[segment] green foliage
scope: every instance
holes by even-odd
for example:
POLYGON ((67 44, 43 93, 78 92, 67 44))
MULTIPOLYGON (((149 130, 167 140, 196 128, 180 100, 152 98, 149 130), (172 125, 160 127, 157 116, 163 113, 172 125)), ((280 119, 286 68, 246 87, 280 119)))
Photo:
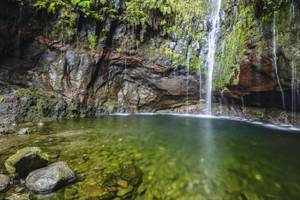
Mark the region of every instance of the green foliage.
POLYGON ((4 102, 5 98, 5 96, 0 94, 0 104, 4 102))
POLYGON ((20 88, 16 90, 15 94, 17 97, 30 96, 35 96, 36 92, 35 94, 35 91, 25 88, 20 88))
POLYGON ((246 6, 242 7, 236 17, 235 21, 232 26, 227 29, 223 30, 223 39, 221 47, 218 55, 217 56, 217 61, 219 64, 219 68, 215 71, 214 76, 214 89, 222 89, 229 85, 234 85, 238 83, 238 80, 240 63, 244 55, 245 49, 246 51, 246 46, 249 40, 257 35, 255 28, 255 17, 253 11, 253 4, 246 6))
POLYGON ((87 36, 88 45, 90 49, 95 49, 97 44, 97 41, 95 35, 89 32, 87 36))
POLYGON ((60 36, 59 39, 65 41, 69 41, 73 39, 76 34, 76 26, 78 22, 80 17, 94 21, 97 23, 103 23, 106 17, 113 19, 117 17, 117 12, 107 1, 103 0, 100 1, 96 0, 50 0, 52 1, 44 0, 36 0, 35 7, 39 10, 47 10, 48 13, 57 16, 57 21, 51 29, 51 36, 55 37, 60 36))

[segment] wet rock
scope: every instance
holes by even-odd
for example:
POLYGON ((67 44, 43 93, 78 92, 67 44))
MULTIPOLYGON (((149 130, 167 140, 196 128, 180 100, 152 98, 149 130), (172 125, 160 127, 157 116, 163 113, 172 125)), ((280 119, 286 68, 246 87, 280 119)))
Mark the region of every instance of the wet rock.
POLYGON ((13 133, 15 132, 15 128, 13 127, 4 127, 0 128, 0 135, 14 134, 13 133))
POLYGON ((102 185, 103 193, 103 198, 99 198, 102 199, 134 199, 134 197, 138 195, 138 188, 140 185, 142 181, 142 171, 134 164, 130 163, 122 166, 118 170, 113 173, 107 174, 104 180, 102 185))
POLYGON ((24 192, 25 191, 25 187, 22 185, 17 185, 15 189, 15 192, 20 193, 24 192))
POLYGON ((6 170, 8 171, 11 176, 15 176, 19 178, 25 178, 31 171, 44 167, 48 164, 48 155, 42 152, 40 148, 36 147, 27 147, 18 151, 13 155, 6 160, 5 163, 6 170))
POLYGON ((10 196, 5 198, 5 200, 30 200, 29 195, 30 194, 13 194, 10 196))
POLYGON ((10 178, 6 175, 0 174, 0 192, 3 192, 8 189, 9 184, 10 182, 10 178))
POLYGON ((18 132, 17 134, 20 135, 26 135, 30 133, 29 128, 21 128, 18 132))
POLYGON ((121 189, 117 192, 117 196, 122 197, 126 196, 131 195, 130 192, 131 194, 134 190, 134 187, 130 185, 129 187, 121 189))
POLYGON ((127 188, 128 186, 128 182, 124 180, 120 179, 118 180, 117 181, 117 185, 122 186, 120 187, 127 188))
POLYGON ((50 193, 62 187, 75 181, 76 177, 75 174, 69 167, 65 162, 60 161, 52 164, 44 168, 39 169, 34 171, 30 173, 26 179, 26 187, 31 191, 35 193, 41 194, 45 194, 50 193))
POLYGON ((114 199, 115 195, 115 193, 113 192, 103 192, 103 193, 98 195, 97 198, 99 200, 109 200, 114 199))
POLYGON ((142 180, 142 172, 136 165, 132 164, 128 164, 121 167, 120 175, 122 179, 126 180, 127 181, 131 184, 135 186, 140 184, 142 180))

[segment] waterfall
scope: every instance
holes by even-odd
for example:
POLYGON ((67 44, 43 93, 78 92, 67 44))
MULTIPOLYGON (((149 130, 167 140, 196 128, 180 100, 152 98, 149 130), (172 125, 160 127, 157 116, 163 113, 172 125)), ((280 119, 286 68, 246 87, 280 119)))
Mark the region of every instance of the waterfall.
POLYGON ((296 73, 296 68, 293 62, 292 63, 292 79, 291 83, 292 95, 291 99, 292 113, 292 123, 295 123, 296 122, 297 104, 297 90, 296 73))
POLYGON ((280 80, 278 72, 277 57, 277 37, 276 20, 276 13, 274 13, 273 20, 273 64, 277 81, 281 94, 282 100, 282 106, 284 110, 285 108, 285 98, 284 93, 280 80))
POLYGON ((188 109, 189 103, 189 76, 190 72, 189 74, 190 68, 189 70, 190 66, 190 51, 188 47, 187 53, 186 68, 187 73, 186 78, 186 113, 190 112, 189 111, 189 107, 188 109))
POLYGON ((290 21, 292 21, 292 20, 295 16, 295 5, 294 0, 292 0, 291 4, 290 13, 290 21))
POLYGON ((211 21, 211 29, 209 33, 208 40, 208 49, 207 62, 207 66, 208 74, 207 72, 206 93, 206 97, 207 109, 206 113, 211 115, 212 99, 212 88, 213 74, 213 70, 215 62, 215 54, 216 52, 218 35, 220 27, 220 16, 221 6, 222 0, 211 0, 211 5, 212 5, 211 9, 211 13, 210 17, 211 21))
MULTIPOLYGON (((292 124, 296 124, 297 122, 297 104, 298 98, 297 93, 298 89, 297 82, 297 73, 295 64, 292 60, 291 64, 292 70, 291 91, 291 102, 292 120, 292 124)), ((294 26, 293 25, 293 21, 295 17, 295 5, 294 0, 291 1, 290 14, 290 27, 294 26)))

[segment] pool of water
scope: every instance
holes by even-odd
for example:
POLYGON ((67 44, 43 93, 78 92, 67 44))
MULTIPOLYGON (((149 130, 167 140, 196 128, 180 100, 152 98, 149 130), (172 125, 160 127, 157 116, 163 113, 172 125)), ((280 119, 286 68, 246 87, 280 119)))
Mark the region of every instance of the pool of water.
POLYGON ((126 163, 134 163, 142 172, 142 181, 139 185, 135 196, 128 199, 142 199, 149 200, 153 199, 212 200, 300 200, 300 134, 296 131, 286 131, 274 129, 248 123, 223 119, 213 119, 164 115, 131 115, 129 116, 105 116, 95 119, 87 119, 64 121, 48 123, 38 129, 36 133, 26 136, 0 136, 0 171, 4 160, 18 149, 28 146, 37 146, 50 155, 53 161, 64 160, 76 173, 79 179, 76 183, 58 191, 55 198, 60 199, 96 199, 103 192, 102 185, 104 177, 117 170, 126 163))

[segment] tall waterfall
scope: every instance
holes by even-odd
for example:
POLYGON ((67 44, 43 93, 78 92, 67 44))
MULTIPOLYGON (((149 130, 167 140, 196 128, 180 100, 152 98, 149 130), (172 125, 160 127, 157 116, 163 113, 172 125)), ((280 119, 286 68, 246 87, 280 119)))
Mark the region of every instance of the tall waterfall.
POLYGON ((208 45, 207 66, 208 74, 207 72, 206 93, 206 97, 207 109, 206 113, 211 115, 212 99, 212 88, 213 74, 213 70, 215 62, 215 56, 217 45, 218 34, 220 29, 220 15, 222 0, 211 0, 211 6, 212 4, 210 17, 211 21, 211 29, 208 38, 208 45))
POLYGON ((274 11, 273 24, 273 64, 277 81, 281 94, 282 102, 282 106, 284 110, 285 108, 285 98, 284 93, 280 80, 278 72, 277 57, 277 37, 276 20, 276 14, 274 11))
POLYGON ((292 91, 291 100, 292 119, 292 123, 295 123, 296 122, 297 108, 297 91, 298 87, 297 89, 296 73, 296 67, 292 61, 292 76, 291 87, 292 91))
MULTIPOLYGON (((292 119, 292 123, 295 124, 297 123, 297 104, 299 96, 298 97, 299 90, 297 80, 297 75, 296 66, 294 62, 292 60, 291 64, 292 68, 292 72, 291 89, 291 103, 292 119)), ((293 27, 293 22, 295 18, 295 5, 294 0, 291 1, 290 14, 290 27, 293 27)))

